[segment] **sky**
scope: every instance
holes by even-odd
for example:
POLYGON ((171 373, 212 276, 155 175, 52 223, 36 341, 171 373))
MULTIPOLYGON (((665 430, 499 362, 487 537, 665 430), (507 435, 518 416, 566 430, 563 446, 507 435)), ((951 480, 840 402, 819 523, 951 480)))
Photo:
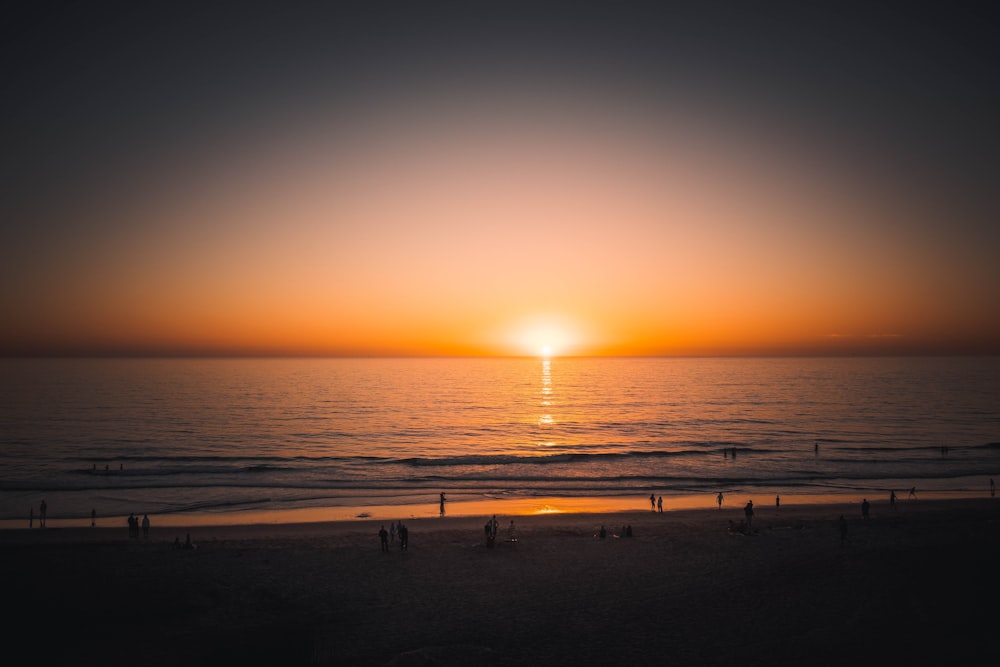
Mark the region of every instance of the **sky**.
POLYGON ((587 355, 1000 353, 1000 200, 1000 45, 989 5, 958 3, 513 2, 163 3, 14 3, 4 12, 0 235, 0 355, 513 355, 587 355))

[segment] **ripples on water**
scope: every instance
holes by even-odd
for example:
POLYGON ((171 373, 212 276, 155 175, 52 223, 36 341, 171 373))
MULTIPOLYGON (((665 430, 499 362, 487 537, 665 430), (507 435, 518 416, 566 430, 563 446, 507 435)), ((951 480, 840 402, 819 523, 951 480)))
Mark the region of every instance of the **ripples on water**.
POLYGON ((356 505, 432 501, 442 489, 455 498, 566 495, 715 494, 718 490, 869 491, 911 487, 962 491, 975 490, 1000 473, 1000 360, 993 358, 678 358, 555 359, 246 359, 2 360, 0 518, 21 518, 43 496, 69 516, 147 511, 158 513, 313 505, 356 505))

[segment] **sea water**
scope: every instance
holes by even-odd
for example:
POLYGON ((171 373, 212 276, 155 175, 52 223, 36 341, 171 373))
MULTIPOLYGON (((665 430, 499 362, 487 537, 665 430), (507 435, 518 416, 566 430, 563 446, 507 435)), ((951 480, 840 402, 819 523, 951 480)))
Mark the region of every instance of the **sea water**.
POLYGON ((1000 357, 846 358, 551 358, 0 359, 0 520, 4 527, 23 526, 44 498, 51 518, 88 523, 92 509, 100 518, 141 514, 188 519, 210 515, 223 522, 251 512, 327 508, 327 518, 408 516, 437 513, 440 492, 453 509, 479 501, 553 499, 602 499, 649 510, 649 494, 671 499, 696 497, 711 505, 720 491, 742 497, 831 495, 888 497, 889 493, 987 494, 990 478, 1000 478, 1000 357))

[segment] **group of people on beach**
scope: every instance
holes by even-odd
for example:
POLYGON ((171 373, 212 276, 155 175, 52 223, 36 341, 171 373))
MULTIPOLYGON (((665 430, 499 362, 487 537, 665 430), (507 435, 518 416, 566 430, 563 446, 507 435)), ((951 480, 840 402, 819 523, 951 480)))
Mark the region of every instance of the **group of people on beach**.
POLYGON ((404 551, 408 549, 408 528, 400 519, 395 523, 390 523, 390 530, 386 529, 384 524, 381 525, 379 532, 381 551, 388 552, 390 540, 395 543, 397 534, 399 538, 400 550, 404 551))
MULTIPOLYGON (((39 511, 39 527, 43 528, 46 526, 47 512, 47 502, 43 499, 40 504, 39 511)), ((29 528, 33 527, 34 519, 34 509, 32 506, 29 510, 29 528)))
MULTIPOLYGON (((629 538, 633 537, 633 530, 631 524, 622 527, 621 534, 615 534, 612 536, 617 537, 621 536, 629 538)), ((606 527, 602 524, 599 529, 598 534, 599 539, 606 539, 608 533, 606 527)))
POLYGON ((148 514, 144 514, 142 519, 140 520, 138 516, 133 513, 129 515, 127 520, 129 529, 129 536, 134 539, 138 539, 140 535, 140 527, 143 539, 148 539, 149 534, 150 522, 148 514))
POLYGON ((663 501, 662 496, 657 497, 651 493, 649 497, 650 502, 651 506, 651 511, 663 513, 663 501))

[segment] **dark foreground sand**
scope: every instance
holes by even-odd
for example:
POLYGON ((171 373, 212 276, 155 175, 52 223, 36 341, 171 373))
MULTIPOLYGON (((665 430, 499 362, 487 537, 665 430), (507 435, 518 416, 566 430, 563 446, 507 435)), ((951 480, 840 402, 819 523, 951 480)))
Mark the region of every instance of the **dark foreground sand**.
MULTIPOLYGON (((4 567, 7 655, 20 651, 33 664, 173 665, 263 664, 280 665, 813 665, 884 664, 901 665, 993 665, 1000 659, 996 607, 1000 590, 1000 501, 987 500, 899 501, 896 509, 876 504, 867 523, 856 504, 757 508, 753 535, 730 534, 729 521, 742 519, 742 509, 515 517, 520 542, 485 548, 483 518, 410 520, 410 549, 380 553, 376 522, 212 527, 191 528, 195 549, 174 549, 174 537, 184 541, 185 529, 154 530, 148 541, 129 539, 126 529, 54 528, 0 532, 4 567), (842 546, 836 520, 842 512, 849 518, 848 544, 842 546), (633 538, 614 537, 626 523, 633 526, 633 538), (602 522, 610 530, 606 540, 595 536, 602 522)), ((511 517, 499 517, 502 537, 511 517)))

